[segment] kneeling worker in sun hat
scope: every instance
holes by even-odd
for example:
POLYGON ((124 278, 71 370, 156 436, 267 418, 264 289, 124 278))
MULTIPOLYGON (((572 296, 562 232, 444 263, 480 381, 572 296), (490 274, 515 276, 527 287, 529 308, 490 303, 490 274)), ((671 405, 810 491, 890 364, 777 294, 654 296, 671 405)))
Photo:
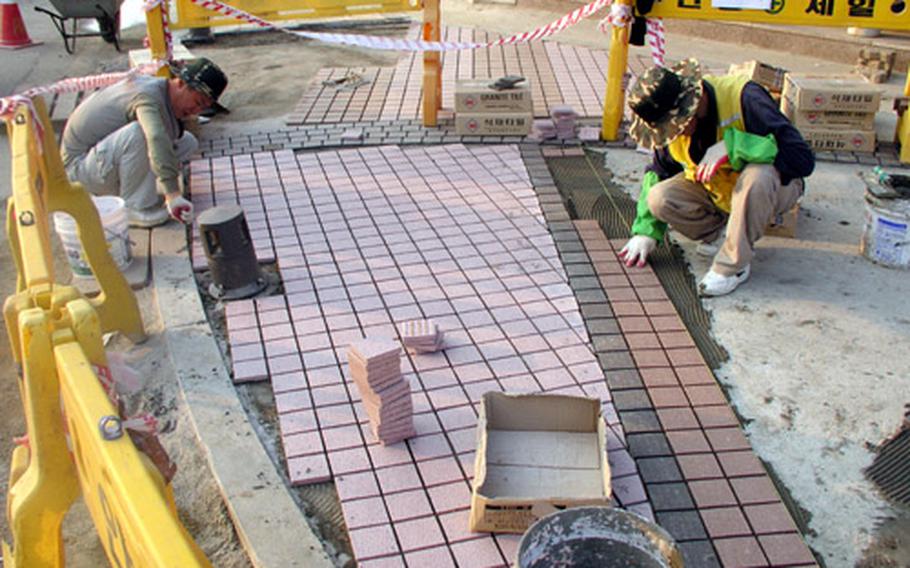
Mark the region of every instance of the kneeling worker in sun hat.
POLYGON ((698 284, 702 296, 718 296, 730 293, 749 277, 754 244, 760 239, 769 223, 778 215, 792 208, 804 192, 803 178, 813 173, 815 156, 798 131, 780 111, 766 90, 743 75, 703 76, 696 60, 685 60, 669 68, 655 67, 644 72, 630 91, 628 100, 633 114, 630 135, 641 146, 654 150, 653 160, 645 172, 631 238, 619 254, 629 266, 643 266, 662 238, 668 225, 689 238, 700 242, 698 253, 715 256, 711 268, 698 284))
POLYGON ((206 58, 197 58, 178 63, 173 69, 175 76, 170 79, 148 76, 135 76, 100 90, 90 96, 75 109, 64 129, 61 152, 67 173, 71 181, 82 183, 86 190, 97 195, 107 194, 118 195, 125 200, 131 226, 151 227, 165 223, 170 216, 184 223, 192 222, 193 206, 181 193, 179 181, 182 166, 199 145, 192 134, 184 131, 182 120, 213 106, 227 85, 227 78, 215 64, 206 58))

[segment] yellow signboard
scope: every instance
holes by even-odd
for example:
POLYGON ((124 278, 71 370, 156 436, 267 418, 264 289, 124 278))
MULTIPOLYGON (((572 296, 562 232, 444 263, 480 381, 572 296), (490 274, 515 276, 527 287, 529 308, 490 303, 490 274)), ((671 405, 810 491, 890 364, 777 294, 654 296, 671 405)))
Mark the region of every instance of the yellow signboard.
MULTIPOLYGON (((423 0, 234 0, 228 3, 234 7, 269 21, 328 18, 381 13, 390 13, 421 10, 423 6, 423 0)), ((179 29, 236 25, 243 23, 233 18, 224 16, 195 4, 190 0, 178 0, 172 3, 172 10, 169 15, 171 27, 179 29)))
POLYGON ((647 16, 674 19, 700 19, 704 20, 754 22, 787 25, 852 27, 897 30, 910 30, 910 12, 906 0, 770 0, 768 9, 717 8, 712 0, 658 0, 647 16))

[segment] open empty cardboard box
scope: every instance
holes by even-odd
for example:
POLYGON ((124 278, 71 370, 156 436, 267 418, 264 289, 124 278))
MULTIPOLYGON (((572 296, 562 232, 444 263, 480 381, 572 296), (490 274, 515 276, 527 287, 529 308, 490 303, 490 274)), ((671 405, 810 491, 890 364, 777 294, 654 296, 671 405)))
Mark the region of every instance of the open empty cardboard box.
POLYGON ((596 399, 559 395, 533 394, 512 395, 489 391, 483 396, 478 425, 478 443, 469 527, 473 531, 522 533, 537 519, 558 509, 586 505, 611 505, 611 486, 605 434, 606 425, 600 413, 601 403, 596 399))

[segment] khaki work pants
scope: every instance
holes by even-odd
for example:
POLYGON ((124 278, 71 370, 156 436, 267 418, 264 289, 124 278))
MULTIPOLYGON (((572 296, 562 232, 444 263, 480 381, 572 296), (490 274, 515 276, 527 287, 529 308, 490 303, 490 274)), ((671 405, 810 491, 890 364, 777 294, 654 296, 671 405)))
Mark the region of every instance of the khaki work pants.
POLYGON ((712 270, 724 276, 731 276, 741 271, 751 262, 754 244, 760 239, 766 228, 776 217, 792 208, 803 194, 804 184, 803 179, 797 179, 786 185, 781 185, 779 174, 772 164, 749 164, 742 171, 733 191, 729 216, 717 207, 701 184, 687 180, 682 173, 654 185, 648 193, 648 205, 653 215, 690 239, 709 243, 717 238, 726 224, 726 237, 713 261, 712 270))
MULTIPOLYGON (((99 142, 84 155, 78 157, 66 167, 69 180, 81 183, 88 192, 97 195, 118 195, 123 198, 129 209, 142 210, 159 206, 162 198, 157 192, 155 175, 150 166, 147 143, 139 122, 135 121, 115 131, 99 142)), ((175 153, 181 162, 188 160, 199 145, 196 139, 190 132, 185 132, 174 144, 175 153)))

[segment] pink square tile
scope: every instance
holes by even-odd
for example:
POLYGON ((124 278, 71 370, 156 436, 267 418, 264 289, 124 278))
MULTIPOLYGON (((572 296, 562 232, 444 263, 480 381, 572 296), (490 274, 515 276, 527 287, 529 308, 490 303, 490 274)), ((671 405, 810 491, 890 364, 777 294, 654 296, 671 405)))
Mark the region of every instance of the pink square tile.
POLYGON ((274 393, 303 389, 307 387, 306 378, 301 370, 297 372, 278 374, 273 374, 271 377, 272 389, 274 393))
POLYGON ((357 418, 355 415, 353 406, 349 404, 336 405, 320 407, 315 410, 316 415, 322 428, 329 429, 337 426, 352 425, 357 424, 357 418))
POLYGON ((377 444, 371 444, 366 447, 374 467, 379 468, 407 463, 412 463, 411 455, 405 441, 385 446, 377 444))
POLYGON ((502 533, 494 535, 494 537, 507 561, 509 566, 515 565, 518 552, 519 543, 521 539, 521 535, 515 534, 506 534, 502 533))
POLYGON ((354 447, 347 449, 329 452, 328 457, 333 474, 336 475, 365 471, 372 469, 372 465, 369 459, 369 455, 365 449, 361 447, 354 447))
POLYGON ((317 408, 336 404, 349 403, 350 401, 347 389, 341 384, 334 384, 311 389, 311 394, 313 398, 314 404, 317 408))
POLYGON ((325 450, 323 444, 322 439, 317 430, 281 436, 286 458, 288 458, 317 453, 324 453, 325 450))
POLYGON ((343 511, 346 524, 349 530, 376 525, 384 525, 389 523, 389 518, 383 501, 381 497, 370 497, 370 498, 351 500, 344 503, 343 507, 343 511))
POLYGON ((305 431, 316 430, 317 426, 315 414, 312 410, 300 410, 302 411, 291 412, 280 414, 278 416, 280 430, 283 435, 287 435, 305 431))
POLYGON ((356 425, 347 425, 333 428, 323 429, 322 432, 327 450, 331 451, 344 449, 354 447, 361 447, 364 443, 360 428, 356 425))
POLYGON ((493 373, 484 361, 466 364, 458 365, 454 367, 455 374, 460 382, 464 384, 492 379, 493 373))
POLYGON ((354 554, 358 561, 366 560, 372 558, 390 555, 400 552, 393 532, 391 526, 387 525, 350 530, 349 535, 354 554))
POLYGON ((525 374, 514 376, 499 379, 499 382, 504 392, 513 393, 533 393, 541 390, 539 385, 531 375, 525 374))
POLYGON ((464 391, 461 386, 453 386, 431 391, 427 393, 431 403, 435 409, 439 410, 467 404, 469 401, 464 391))
POLYGON ((275 394, 275 399, 277 411, 282 414, 284 413, 312 408, 311 398, 308 390, 293 391, 278 393, 275 394))
POLYGON ((417 468, 411 463, 404 464, 383 468, 376 469, 375 473, 384 494, 393 493, 422 487, 417 468))
POLYGON ((358 568, 405 568, 406 564, 402 555, 393 555, 389 556, 386 556, 361 560, 357 564, 358 568))
POLYGON ((287 461, 288 472, 290 483, 294 485, 317 483, 328 481, 331 477, 327 460, 324 454, 314 454, 288 459, 287 461))
POLYGON ((490 381, 485 381, 464 385, 464 389, 469 397, 471 402, 479 402, 484 394, 488 392, 497 391, 497 392, 502 390, 501 386, 495 380, 488 380, 490 381))
POLYGON ((421 567, 444 568, 456 568, 449 549, 447 546, 442 546, 406 553, 405 556, 408 566, 421 567))
POLYGON ((263 380, 269 377, 264 360, 258 359, 259 360, 239 361, 233 362, 233 379, 235 383, 247 382, 263 380))
POLYGON ((471 406, 466 405, 442 410, 437 413, 439 419, 446 430, 452 430, 469 427, 475 427, 477 418, 471 406))
POLYGON ((418 466, 424 486, 429 487, 463 479, 463 476, 457 460, 453 457, 442 457, 418 462, 418 466))
MULTIPOLYGON (((451 543, 478 538, 487 533, 475 533, 468 530, 470 509, 463 509, 461 510, 439 514, 437 516, 443 528, 447 541, 451 543)), ((460 561, 458 565, 462 565, 460 561)))
POLYGON ((343 502, 348 500, 366 497, 371 497, 379 495, 379 488, 373 471, 362 472, 339 475, 335 476, 335 482, 339 497, 343 502))
POLYGON ((401 547, 405 552, 425 548, 429 548, 446 543, 436 517, 423 517, 406 521, 401 521, 394 523, 395 532, 397 533, 401 547))
MULTIPOLYGON (((439 514, 470 508, 471 490, 469 484, 464 481, 458 481, 431 487, 427 490, 434 509, 438 515, 439 514)), ((461 475, 459 467, 459 476, 461 475)))
POLYGON ((390 516, 393 521, 399 521, 433 514, 426 492, 422 489, 415 489, 397 493, 384 495, 383 498, 386 504, 390 516))
POLYGON ((446 456, 452 455, 452 450, 448 443, 444 434, 440 433, 426 435, 419 435, 411 439, 407 442, 411 449, 415 461, 421 461, 446 456))
POLYGON ((503 566, 505 562, 494 540, 491 536, 486 536, 481 538, 453 544, 451 548, 457 563, 461 566, 470 566, 480 568, 503 566))
POLYGON ((615 497, 623 506, 627 506, 638 503, 645 502, 648 500, 641 480, 637 474, 629 475, 625 477, 619 478, 614 475, 610 483, 615 497))

